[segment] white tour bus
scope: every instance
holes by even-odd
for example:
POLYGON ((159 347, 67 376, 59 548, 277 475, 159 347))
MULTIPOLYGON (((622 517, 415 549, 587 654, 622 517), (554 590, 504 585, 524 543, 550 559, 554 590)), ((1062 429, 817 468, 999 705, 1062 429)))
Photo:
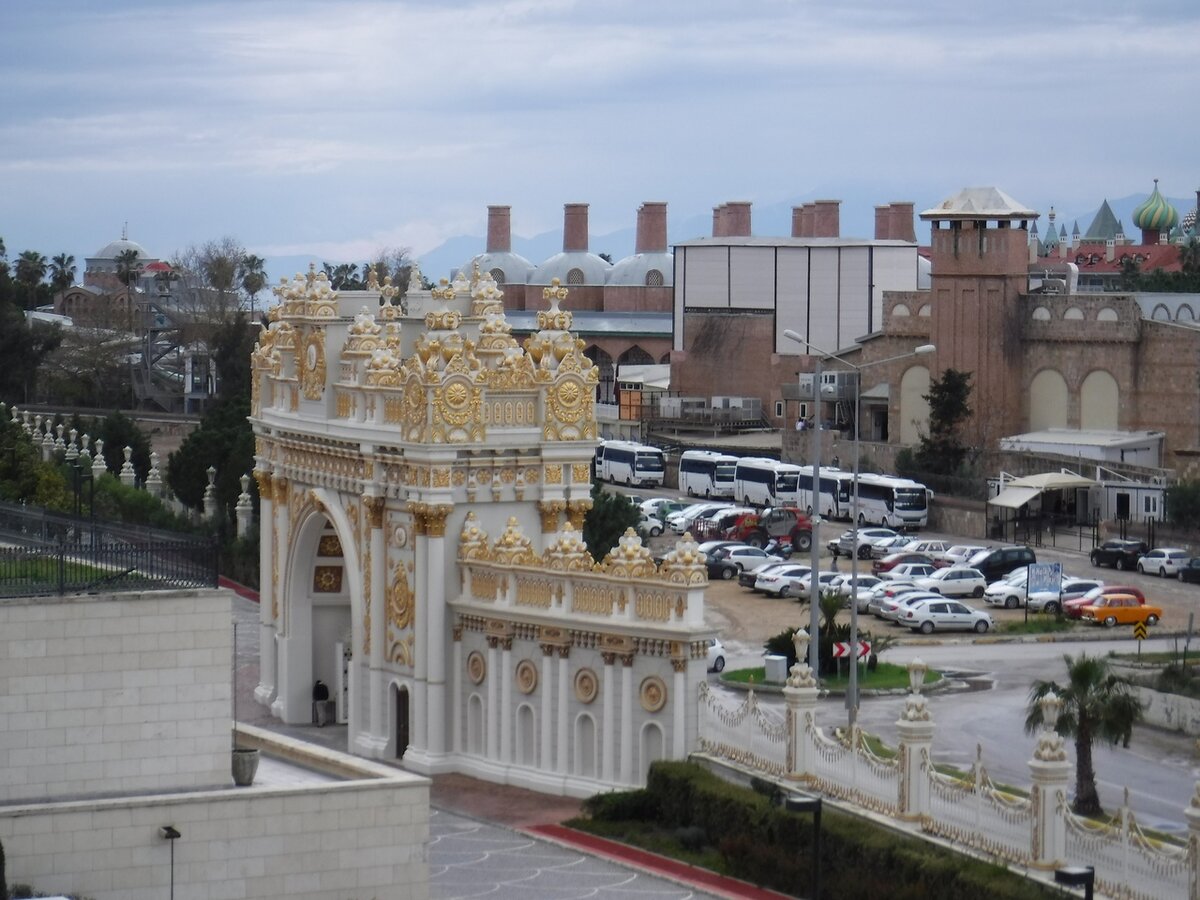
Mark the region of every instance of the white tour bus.
POLYGON ((782 463, 772 459, 748 457, 738 459, 735 470, 735 499, 740 500, 747 506, 798 506, 798 480, 799 466, 782 463))
POLYGON ((798 500, 797 505, 805 509, 811 516, 815 511, 825 518, 849 518, 850 512, 840 501, 843 485, 852 481, 852 474, 832 467, 821 467, 819 491, 813 489, 813 466, 804 466, 799 468, 798 479, 798 500))
POLYGON ((599 479, 611 482, 637 486, 662 486, 664 482, 665 465, 663 452, 658 448, 633 442, 612 440, 604 442, 597 450, 597 470, 599 479))
MULTIPOLYGON (((876 524, 896 528, 919 528, 927 525, 929 492, 923 484, 907 479, 890 476, 863 474, 859 478, 859 522, 863 524, 876 524)), ((847 516, 853 516, 853 479, 846 479, 840 486, 839 504, 847 516)))
POLYGON ((733 498, 735 494, 735 469, 738 461, 737 457, 710 450, 686 450, 680 457, 678 475, 679 490, 689 496, 733 498))

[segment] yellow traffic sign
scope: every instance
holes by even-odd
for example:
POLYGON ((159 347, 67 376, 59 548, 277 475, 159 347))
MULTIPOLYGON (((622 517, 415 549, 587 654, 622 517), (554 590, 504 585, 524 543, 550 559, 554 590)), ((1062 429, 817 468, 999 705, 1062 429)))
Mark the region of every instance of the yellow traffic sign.
POLYGON ((1141 641, 1146 639, 1148 633, 1146 623, 1143 621, 1139 621, 1134 624, 1133 633, 1135 639, 1141 641))

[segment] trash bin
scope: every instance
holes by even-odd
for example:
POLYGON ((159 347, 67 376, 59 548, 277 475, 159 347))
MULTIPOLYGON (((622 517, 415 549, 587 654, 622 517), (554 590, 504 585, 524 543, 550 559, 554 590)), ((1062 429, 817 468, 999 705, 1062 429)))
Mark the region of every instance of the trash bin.
POLYGON ((782 683, 786 681, 787 677, 787 657, 780 655, 768 655, 764 657, 765 663, 765 681, 769 683, 782 683))

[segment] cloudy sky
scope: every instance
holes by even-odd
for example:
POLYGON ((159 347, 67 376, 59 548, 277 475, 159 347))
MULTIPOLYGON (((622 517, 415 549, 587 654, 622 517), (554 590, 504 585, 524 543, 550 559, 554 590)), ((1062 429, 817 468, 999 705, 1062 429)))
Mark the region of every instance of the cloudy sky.
POLYGON ((1156 176, 1167 196, 1190 197, 1200 181, 1200 123, 1190 93, 1200 29, 1200 6, 1191 0, 1059 2, 928 0, 741 0, 338 2, 334 0, 159 0, 10 0, 0 5, 0 227, 11 257, 26 249, 85 257, 119 235, 123 224, 154 255, 168 258, 188 245, 231 234, 258 255, 362 260, 384 245, 427 252, 452 235, 483 234, 487 203, 512 204, 514 232, 529 235, 561 226, 563 202, 589 201, 593 234, 631 226, 640 201, 666 200, 673 221, 706 214, 722 200, 746 199, 762 204, 830 197, 843 199, 843 233, 868 234, 875 204, 906 198, 924 208, 968 185, 995 185, 1038 210, 1092 211, 1102 199, 1149 191, 1156 176))

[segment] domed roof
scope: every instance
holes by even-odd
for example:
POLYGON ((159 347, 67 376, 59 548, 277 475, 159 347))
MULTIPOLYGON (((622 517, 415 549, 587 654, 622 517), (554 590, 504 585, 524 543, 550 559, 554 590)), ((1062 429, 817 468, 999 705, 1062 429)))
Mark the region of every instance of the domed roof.
POLYGON ((528 284, 549 285, 554 278, 558 278, 562 284, 569 287, 576 285, 604 285, 612 268, 611 264, 595 254, 584 251, 564 251, 552 256, 535 269, 529 276, 528 284))
POLYGON ((128 250, 135 250, 139 258, 152 258, 142 246, 123 237, 106 245, 94 254, 92 258, 101 259, 115 259, 122 253, 128 250))
POLYGON ((669 286, 673 285, 673 254, 669 252, 649 252, 632 255, 621 259, 614 265, 608 276, 608 285, 669 286), (651 272, 658 272, 658 278, 652 277, 651 272))
POLYGON ((1154 179, 1154 191, 1147 200, 1135 208, 1132 216, 1134 225, 1140 229, 1164 231, 1173 227, 1178 221, 1178 212, 1162 196, 1158 189, 1158 179, 1154 179))
POLYGON ((534 268, 533 264, 521 255, 508 251, 498 251, 496 252, 485 252, 474 257, 463 266, 462 271, 467 277, 470 277, 477 265, 480 272, 489 272, 495 277, 498 270, 503 277, 496 277, 497 284, 526 284, 534 268))
POLYGON ((1183 232, 1188 233, 1192 232, 1197 220, 1197 209, 1195 207, 1184 216, 1180 224, 1183 232))

